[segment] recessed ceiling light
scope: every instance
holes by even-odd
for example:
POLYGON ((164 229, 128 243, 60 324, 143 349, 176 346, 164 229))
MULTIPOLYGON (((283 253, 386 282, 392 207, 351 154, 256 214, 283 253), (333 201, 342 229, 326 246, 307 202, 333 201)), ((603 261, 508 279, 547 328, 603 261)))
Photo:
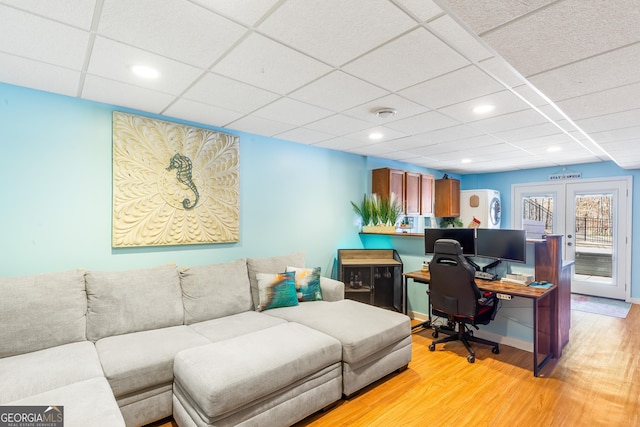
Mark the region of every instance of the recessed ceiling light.
POLYGON ((472 161, 473 160, 469 158, 465 158, 461 160, 461 163, 471 163, 472 161))
POLYGON ((388 108, 384 107, 386 108, 380 108, 374 111, 375 115, 379 118, 384 119, 389 119, 395 116, 397 112, 394 108, 388 108))
POLYGON ((373 140, 377 140, 382 139, 384 135, 380 132, 373 132, 369 134, 369 139, 373 140))
POLYGON ((473 112, 477 114, 483 114, 491 112, 495 109, 495 106, 490 104, 482 104, 484 105, 479 105, 473 108, 473 112))
POLYGON ((131 67, 132 72, 137 75, 144 78, 150 78, 148 79, 158 78, 160 75, 159 71, 153 68, 147 66, 141 65, 135 65, 131 67))
POLYGON ((548 147, 546 151, 549 152, 557 152, 562 150, 562 148, 558 146, 550 146, 552 147, 548 147))

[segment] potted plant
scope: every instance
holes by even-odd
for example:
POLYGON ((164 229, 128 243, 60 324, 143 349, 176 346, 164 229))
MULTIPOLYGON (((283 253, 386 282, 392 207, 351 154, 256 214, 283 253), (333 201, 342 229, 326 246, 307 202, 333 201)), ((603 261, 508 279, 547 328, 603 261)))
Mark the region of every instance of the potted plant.
POLYGON ((457 228, 463 227, 463 223, 456 217, 443 217, 442 219, 441 217, 439 224, 440 228, 454 228, 459 227, 457 228))
POLYGON ((381 198, 374 194, 369 196, 365 194, 360 205, 351 202, 354 211, 360 216, 362 223, 362 232, 385 233, 395 233, 395 226, 402 211, 402 207, 393 194, 388 198, 381 198))

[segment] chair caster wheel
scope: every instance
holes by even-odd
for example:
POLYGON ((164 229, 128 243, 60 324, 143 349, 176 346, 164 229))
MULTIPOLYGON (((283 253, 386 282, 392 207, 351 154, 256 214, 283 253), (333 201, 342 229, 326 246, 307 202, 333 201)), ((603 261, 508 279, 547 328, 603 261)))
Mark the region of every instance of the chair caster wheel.
POLYGON ((496 346, 492 348, 492 353, 495 354, 499 354, 500 352, 499 348, 500 347, 496 346))
POLYGON ((475 356, 471 355, 469 355, 468 354, 467 359, 469 363, 474 363, 475 361, 475 356))
POLYGON ((428 348, 429 348, 429 350, 433 352, 434 350, 435 352, 435 344, 430 344, 428 348))
POLYGON ((438 331, 434 330, 434 332, 432 332, 432 337, 437 338, 438 338, 438 331))

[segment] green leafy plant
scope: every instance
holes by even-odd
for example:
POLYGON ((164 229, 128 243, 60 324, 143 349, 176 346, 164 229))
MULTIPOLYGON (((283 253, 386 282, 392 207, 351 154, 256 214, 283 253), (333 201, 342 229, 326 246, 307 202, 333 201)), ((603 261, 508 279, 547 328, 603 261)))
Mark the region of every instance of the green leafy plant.
POLYGON ((372 204, 372 197, 365 194, 364 195, 363 199, 359 205, 357 205, 352 201, 351 203, 353 208, 357 215, 361 216, 362 224, 365 225, 373 225, 372 220, 372 213, 373 209, 372 204))
POLYGON ((456 217, 444 217, 440 219, 440 224, 439 222, 440 228, 459 227, 457 228, 463 227, 463 223, 456 217))
POLYGON ((361 217, 362 225, 395 225, 402 211, 402 207, 400 203, 396 198, 394 194, 389 198, 383 198, 379 197, 375 194, 369 195, 365 194, 359 205, 351 201, 354 212, 361 217))

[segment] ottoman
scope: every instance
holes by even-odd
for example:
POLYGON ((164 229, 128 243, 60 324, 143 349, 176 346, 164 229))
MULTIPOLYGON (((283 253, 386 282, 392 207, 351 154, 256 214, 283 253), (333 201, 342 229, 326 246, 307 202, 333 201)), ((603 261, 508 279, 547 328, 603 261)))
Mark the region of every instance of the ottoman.
POLYGON ((336 338, 342 343, 343 377, 343 394, 348 397, 368 385, 395 371, 405 369, 411 359, 412 343, 410 318, 403 314, 351 300, 345 299, 333 302, 321 301, 303 302, 296 306, 279 308, 265 311, 267 314, 302 324, 336 338))
POLYGON ((262 426, 288 426, 320 410, 341 398, 341 343, 327 335, 296 323, 283 323, 272 327, 211 344, 181 351, 175 356, 174 364, 173 412, 175 420, 180 427, 193 426, 214 426, 249 425, 262 426))

